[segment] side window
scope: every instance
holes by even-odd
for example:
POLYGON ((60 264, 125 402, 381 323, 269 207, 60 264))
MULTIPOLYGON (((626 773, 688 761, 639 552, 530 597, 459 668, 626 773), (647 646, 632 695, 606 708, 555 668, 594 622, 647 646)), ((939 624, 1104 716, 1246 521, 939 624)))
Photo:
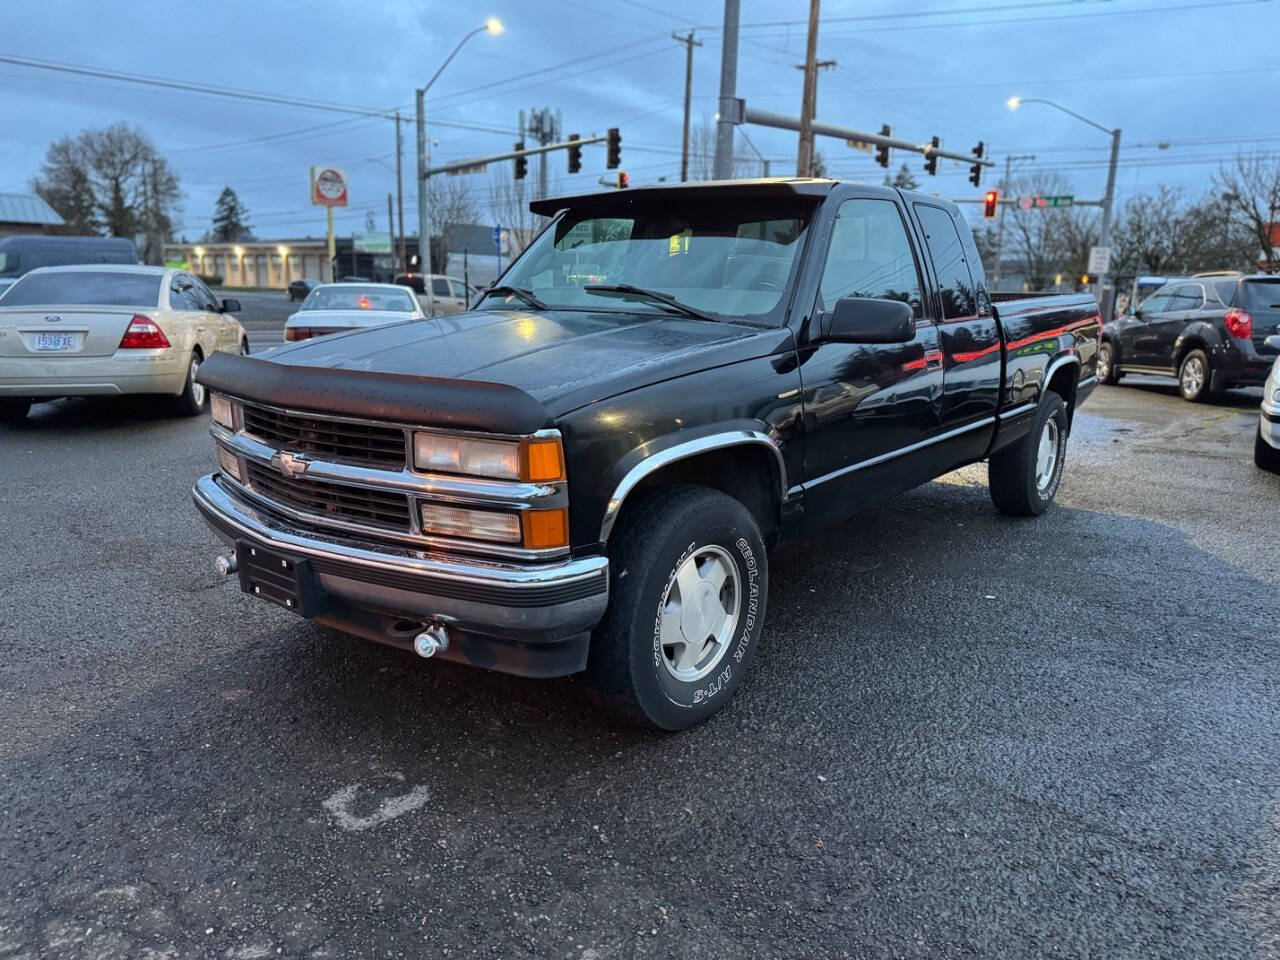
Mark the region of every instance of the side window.
POLYGON ((209 312, 218 312, 219 308, 218 301, 204 283, 199 278, 193 277, 191 279, 193 292, 198 300, 201 304, 201 308, 209 312))
POLYGON ((916 318, 923 317, 921 284, 914 256, 900 212, 892 201, 877 199, 850 199, 842 204, 833 230, 826 263, 820 285, 820 309, 830 309, 837 300, 848 297, 861 297, 899 300, 909 304, 916 318))
POLYGON ((1199 284, 1186 284, 1177 289, 1172 307, 1170 309, 1178 311, 1193 311, 1201 309, 1204 304, 1204 294, 1199 284))
POLYGON ((1173 298, 1174 287, 1166 286, 1158 290, 1140 304, 1140 308, 1144 313, 1158 313, 1168 311, 1173 298))
POLYGON ((189 278, 185 278, 182 274, 176 274, 171 281, 169 298, 170 309, 181 311, 198 311, 202 309, 193 293, 189 278))
POLYGON ((452 296, 456 298, 467 299, 467 292, 464 282, 451 278, 449 282, 452 290, 452 296))
POLYGON ((927 204, 916 203, 915 210, 922 224, 942 299, 943 317, 947 319, 971 317, 977 314, 977 298, 961 240, 951 216, 944 209, 927 204))
POLYGON ((446 278, 437 277, 432 279, 432 291, 435 296, 440 297, 446 297, 451 296, 448 282, 446 278))

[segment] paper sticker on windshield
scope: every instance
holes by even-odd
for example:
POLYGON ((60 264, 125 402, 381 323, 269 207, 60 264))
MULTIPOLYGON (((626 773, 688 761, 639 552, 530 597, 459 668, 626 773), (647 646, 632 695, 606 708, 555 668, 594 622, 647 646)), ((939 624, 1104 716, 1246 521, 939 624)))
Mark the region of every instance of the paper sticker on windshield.
POLYGON ((669 236, 669 256, 676 256, 688 252, 692 233, 691 229, 687 228, 680 233, 669 236))

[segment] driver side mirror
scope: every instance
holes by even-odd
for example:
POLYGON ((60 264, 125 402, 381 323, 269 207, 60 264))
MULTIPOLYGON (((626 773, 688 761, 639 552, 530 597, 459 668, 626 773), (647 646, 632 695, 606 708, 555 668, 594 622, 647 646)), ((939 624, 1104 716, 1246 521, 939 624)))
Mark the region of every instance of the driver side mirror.
POLYGON ((222 299, 220 307, 220 312, 224 313, 239 313, 242 309, 241 303, 235 299, 222 299))
POLYGON ((820 340, 839 343, 889 344, 910 342, 915 337, 915 322, 911 306, 903 301, 874 298, 849 297, 838 300, 832 309, 823 313, 820 318, 820 340))

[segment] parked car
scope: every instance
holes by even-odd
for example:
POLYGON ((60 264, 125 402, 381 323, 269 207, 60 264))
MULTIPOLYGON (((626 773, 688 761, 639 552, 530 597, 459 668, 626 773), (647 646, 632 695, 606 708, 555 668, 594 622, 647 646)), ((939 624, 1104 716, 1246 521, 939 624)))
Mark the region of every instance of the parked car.
POLYGON ((287 288, 287 296, 290 301, 297 301, 304 300, 311 291, 320 285, 320 281, 312 278, 300 278, 290 282, 287 288))
POLYGON ((206 405, 206 391, 196 377, 202 363, 219 351, 248 354, 247 334, 234 315, 241 308, 236 300, 217 301, 200 280, 184 270, 142 266, 90 265, 40 268, 26 273, 0 298, 0 421, 15 423, 25 418, 34 399, 80 396, 132 394, 165 394, 173 396, 179 413, 197 415, 206 405))
POLYGON ((352 634, 475 665, 536 678, 583 672, 593 695, 634 721, 664 729, 688 728, 721 707, 744 677, 759 641, 769 593, 768 547, 781 540, 827 529, 852 513, 968 463, 988 459, 991 499, 1006 514, 1037 515, 1049 507, 1061 482, 1073 413, 1092 391, 1101 318, 1090 295, 990 297, 973 237, 956 205, 922 194, 817 179, 656 186, 534 202, 533 212, 554 219, 461 323, 400 325, 281 347, 269 360, 218 356, 200 371, 213 396, 219 471, 196 482, 194 504, 235 554, 219 559, 246 592, 352 634))
POLYGON ((367 283, 353 284, 342 283, 320 285, 314 288, 296 312, 287 319, 284 332, 285 341, 303 340, 334 333, 425 318, 421 305, 411 291, 397 285, 367 283))
MULTIPOLYGON (((1271 372, 1264 383, 1258 430, 1255 440, 1254 462, 1258 467, 1271 472, 1280 473, 1280 355, 1272 364, 1271 372)), ((1268 337, 1268 345, 1280 354, 1280 335, 1268 337)))
POLYGON ((1280 276, 1231 274, 1200 275, 1164 285, 1144 301, 1133 315, 1124 315, 1103 326, 1098 375, 1101 382, 1113 384, 1128 373, 1176 377, 1182 397, 1192 401, 1211 399, 1231 387, 1262 384, 1269 372, 1277 352, 1265 342, 1270 335, 1280 332, 1280 276))
POLYGON ((463 280, 455 277, 440 275, 404 274, 396 277, 394 283, 409 287, 418 294, 428 315, 452 315, 465 312, 473 295, 463 280))
POLYGON ((139 263, 133 243, 127 239, 111 237, 15 236, 0 237, 0 279, 16 279, 31 270, 42 267, 87 264, 122 264, 135 265, 139 263))

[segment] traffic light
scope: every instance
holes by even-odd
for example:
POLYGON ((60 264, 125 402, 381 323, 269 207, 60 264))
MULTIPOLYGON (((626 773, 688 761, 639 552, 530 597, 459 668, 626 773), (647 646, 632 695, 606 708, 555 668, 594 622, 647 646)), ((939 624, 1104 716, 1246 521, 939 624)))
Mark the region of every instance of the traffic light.
POLYGON ((621 136, 618 128, 609 128, 607 132, 607 169, 616 169, 620 164, 621 136))
POLYGON ((569 135, 568 140, 573 144, 568 147, 568 174, 574 174, 579 173, 581 169, 581 146, 574 143, 580 139, 578 134, 574 133, 569 135))
MULTIPOLYGON (((514 158, 515 167, 514 178, 518 180, 524 179, 527 173, 527 157, 522 154, 514 158)), ((525 147, 524 140, 514 144, 515 151, 524 151, 525 147)))
POLYGON ((997 215, 999 200, 999 194, 998 190, 988 190, 985 195, 984 200, 984 210, 983 215, 984 219, 994 219, 997 215))
POLYGON ((619 171, 617 175, 617 188, 622 189, 629 187, 629 175, 623 171, 619 171))
POLYGON ((940 145, 940 140, 938 136, 933 136, 926 153, 925 170, 929 175, 936 175, 938 157, 936 152, 940 145))
MULTIPOLYGON (((970 169, 970 173, 969 180, 974 187, 979 186, 982 167, 981 163, 975 162, 970 169)), ((976 160, 982 160, 984 152, 984 143, 980 140, 972 152, 976 160)))
MULTIPOLYGON (((875 158, 877 163, 886 169, 889 165, 889 147, 883 144, 876 147, 875 158)), ((885 124, 881 126, 880 135, 887 138, 893 134, 890 125, 885 124)))

